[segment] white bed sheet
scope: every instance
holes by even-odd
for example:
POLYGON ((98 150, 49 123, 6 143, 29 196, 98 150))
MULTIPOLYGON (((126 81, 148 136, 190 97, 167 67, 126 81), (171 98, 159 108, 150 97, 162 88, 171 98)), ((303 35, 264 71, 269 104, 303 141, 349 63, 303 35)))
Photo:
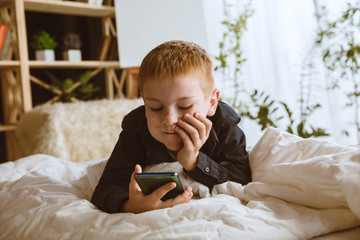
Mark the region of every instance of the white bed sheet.
POLYGON ((231 181, 215 186, 211 193, 205 186, 193 181, 182 172, 180 166, 175 163, 152 166, 148 171, 161 169, 165 170, 172 169, 179 171, 184 185, 193 187, 196 197, 189 203, 169 208, 138 214, 125 213, 107 214, 97 209, 89 200, 105 165, 105 161, 92 162, 88 164, 74 163, 45 155, 35 155, 12 162, 0 164, 0 239, 160 239, 308 239, 325 234, 360 227, 360 149, 344 147, 318 140, 305 140, 275 129, 268 129, 251 153, 250 160, 254 182, 245 186, 231 181))

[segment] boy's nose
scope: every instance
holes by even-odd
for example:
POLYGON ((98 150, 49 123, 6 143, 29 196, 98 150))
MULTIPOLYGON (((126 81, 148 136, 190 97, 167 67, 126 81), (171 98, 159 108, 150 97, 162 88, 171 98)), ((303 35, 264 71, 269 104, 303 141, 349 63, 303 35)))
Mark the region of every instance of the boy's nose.
POLYGON ((177 113, 172 111, 167 111, 165 114, 164 121, 165 119, 166 124, 171 125, 177 123, 179 117, 177 113))

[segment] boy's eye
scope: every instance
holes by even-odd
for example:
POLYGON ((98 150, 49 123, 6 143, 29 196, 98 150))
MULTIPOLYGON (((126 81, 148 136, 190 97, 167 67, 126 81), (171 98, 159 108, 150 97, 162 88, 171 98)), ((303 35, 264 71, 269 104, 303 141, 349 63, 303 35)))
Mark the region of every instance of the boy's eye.
POLYGON ((188 110, 189 109, 194 105, 193 104, 183 107, 179 106, 178 108, 181 110, 188 110))
POLYGON ((155 111, 160 111, 164 108, 162 107, 158 108, 154 108, 150 107, 151 110, 157 112, 155 111))

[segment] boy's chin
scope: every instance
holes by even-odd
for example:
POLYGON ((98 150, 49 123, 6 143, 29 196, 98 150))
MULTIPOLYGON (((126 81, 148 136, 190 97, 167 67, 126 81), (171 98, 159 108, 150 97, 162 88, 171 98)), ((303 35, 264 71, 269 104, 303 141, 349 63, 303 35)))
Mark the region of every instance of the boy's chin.
POLYGON ((168 150, 176 152, 178 151, 183 147, 183 143, 182 142, 180 143, 173 143, 165 144, 165 146, 166 146, 168 150))

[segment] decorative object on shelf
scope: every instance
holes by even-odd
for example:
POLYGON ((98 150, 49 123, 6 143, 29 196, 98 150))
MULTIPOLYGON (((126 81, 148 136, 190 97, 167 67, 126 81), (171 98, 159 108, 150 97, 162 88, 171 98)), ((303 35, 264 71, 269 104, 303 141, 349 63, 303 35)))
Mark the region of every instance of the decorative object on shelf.
POLYGON ((12 30, 10 27, 7 32, 4 44, 1 52, 0 59, 3 60, 11 60, 12 56, 13 50, 11 46, 13 41, 12 38, 12 30))
POLYGON ((94 5, 101 6, 103 2, 103 0, 88 0, 88 3, 94 5))
POLYGON ((87 3, 92 5, 101 6, 103 2, 103 0, 75 0, 78 2, 87 2, 87 3))
POLYGON ((35 54, 36 60, 51 61, 55 61, 55 54, 54 50, 57 46, 58 44, 54 37, 51 36, 48 32, 44 30, 40 30, 32 35, 30 46, 35 50, 35 54))
POLYGON ((81 43, 80 35, 76 33, 71 32, 67 32, 63 37, 62 42, 63 52, 62 52, 64 61, 65 60, 78 62, 82 60, 81 51, 82 41, 81 43))
POLYGON ((0 54, 1 54, 3 47, 5 43, 6 38, 8 30, 8 26, 4 25, 5 24, 0 24, 0 54))

